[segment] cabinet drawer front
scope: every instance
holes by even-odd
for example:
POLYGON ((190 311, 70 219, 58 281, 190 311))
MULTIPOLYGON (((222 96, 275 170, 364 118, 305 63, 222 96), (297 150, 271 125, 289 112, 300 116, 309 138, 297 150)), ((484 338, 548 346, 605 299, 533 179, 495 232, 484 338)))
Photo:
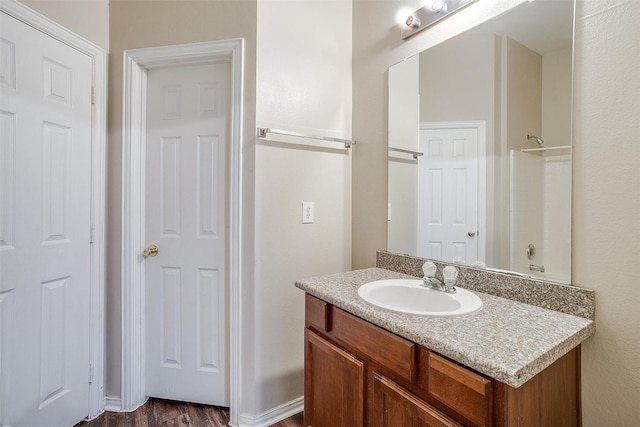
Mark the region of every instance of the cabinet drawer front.
POLYGON ((416 344, 406 340, 341 310, 333 308, 332 313, 332 336, 346 344, 351 350, 371 359, 382 366, 387 368, 407 381, 414 382, 416 375, 416 344))
POLYGON ((430 352, 429 358, 428 391, 430 395, 458 412, 479 426, 491 426, 492 392, 492 385, 491 381, 465 368, 430 352))
POLYGON ((305 300, 305 319, 306 327, 313 327, 322 331, 328 331, 328 309, 329 305, 325 302, 306 293, 305 300))

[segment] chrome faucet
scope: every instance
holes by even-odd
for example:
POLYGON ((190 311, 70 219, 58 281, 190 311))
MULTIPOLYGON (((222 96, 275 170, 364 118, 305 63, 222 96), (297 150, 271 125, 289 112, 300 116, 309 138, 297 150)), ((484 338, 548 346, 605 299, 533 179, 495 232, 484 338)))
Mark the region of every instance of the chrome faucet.
POLYGON ((424 274, 423 281, 423 285, 432 289, 447 293, 455 293, 456 291, 454 284, 455 284, 455 278, 457 275, 457 269, 451 266, 445 267, 444 272, 450 273, 450 268, 455 271, 455 275, 453 277, 453 281, 446 279, 449 277, 445 277, 445 281, 444 283, 435 277, 437 269, 436 265, 432 262, 428 261, 423 264, 422 269, 424 274))

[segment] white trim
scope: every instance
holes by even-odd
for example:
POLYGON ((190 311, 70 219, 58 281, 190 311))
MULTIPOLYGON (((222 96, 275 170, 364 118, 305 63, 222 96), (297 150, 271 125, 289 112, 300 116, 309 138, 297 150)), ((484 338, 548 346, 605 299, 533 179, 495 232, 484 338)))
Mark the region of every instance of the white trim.
POLYGON ((303 411, 304 407, 304 398, 301 396, 291 401, 271 409, 261 414, 254 416, 243 414, 239 417, 239 422, 238 427, 267 427, 279 422, 303 411))
POLYGON ((240 401, 241 293, 240 262, 241 246, 241 161, 243 94, 243 38, 218 41, 130 50, 124 52, 123 140, 122 235, 122 392, 122 408, 126 411, 138 406, 145 400, 145 396, 144 271, 141 253, 145 245, 144 234, 144 185, 146 69, 178 64, 188 64, 209 62, 229 62, 231 67, 230 152, 230 205, 228 211, 230 226, 229 246, 230 328, 230 384, 231 422, 236 424, 238 417, 238 405, 240 401))
POLYGON ((148 399, 146 399, 139 405, 128 410, 124 410, 122 406, 122 401, 120 396, 105 396, 105 411, 110 412, 118 412, 122 413, 127 412, 131 412, 135 411, 145 404, 147 403, 148 399))
POLYGON ((95 92, 95 102, 92 113, 91 133, 92 137, 91 222, 94 232, 91 254, 91 270, 90 287, 91 291, 90 312, 90 366, 93 366, 94 377, 89 386, 88 418, 92 418, 104 411, 104 362, 105 320, 105 215, 106 183, 105 179, 106 143, 107 77, 107 56, 105 50, 61 26, 48 18, 34 11, 14 0, 1 0, 0 10, 51 37, 90 57, 92 62, 92 80, 95 92))
POLYGON ((480 161, 478 163, 478 232, 477 236, 478 240, 478 249, 477 260, 486 260, 487 230, 486 212, 487 170, 487 160, 488 162, 486 147, 486 122, 482 120, 480 121, 454 121, 432 122, 420 122, 420 130, 427 129, 460 129, 467 128, 476 130, 478 139, 478 157, 480 161))
POLYGON ((105 411, 112 412, 122 412, 122 407, 121 398, 118 396, 106 396, 105 399, 105 411))

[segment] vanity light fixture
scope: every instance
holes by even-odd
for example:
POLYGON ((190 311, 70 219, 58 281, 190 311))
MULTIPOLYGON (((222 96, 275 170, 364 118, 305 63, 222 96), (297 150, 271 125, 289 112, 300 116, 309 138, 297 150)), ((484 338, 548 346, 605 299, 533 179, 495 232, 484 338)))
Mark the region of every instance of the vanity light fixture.
POLYGON ((406 39, 467 6, 479 0, 426 0, 424 6, 409 15, 406 19, 405 24, 402 28, 402 39, 406 39))

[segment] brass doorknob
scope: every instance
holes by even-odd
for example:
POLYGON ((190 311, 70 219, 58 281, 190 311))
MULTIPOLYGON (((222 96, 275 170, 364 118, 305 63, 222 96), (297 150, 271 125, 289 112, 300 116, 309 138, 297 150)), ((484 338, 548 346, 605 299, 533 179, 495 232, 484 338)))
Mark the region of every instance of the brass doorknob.
POLYGON ((154 257, 158 254, 159 248, 155 245, 150 245, 150 246, 144 249, 143 253, 144 257, 154 257))
POLYGON ((468 230, 467 235, 472 238, 476 236, 476 232, 474 231, 469 231, 468 230))

